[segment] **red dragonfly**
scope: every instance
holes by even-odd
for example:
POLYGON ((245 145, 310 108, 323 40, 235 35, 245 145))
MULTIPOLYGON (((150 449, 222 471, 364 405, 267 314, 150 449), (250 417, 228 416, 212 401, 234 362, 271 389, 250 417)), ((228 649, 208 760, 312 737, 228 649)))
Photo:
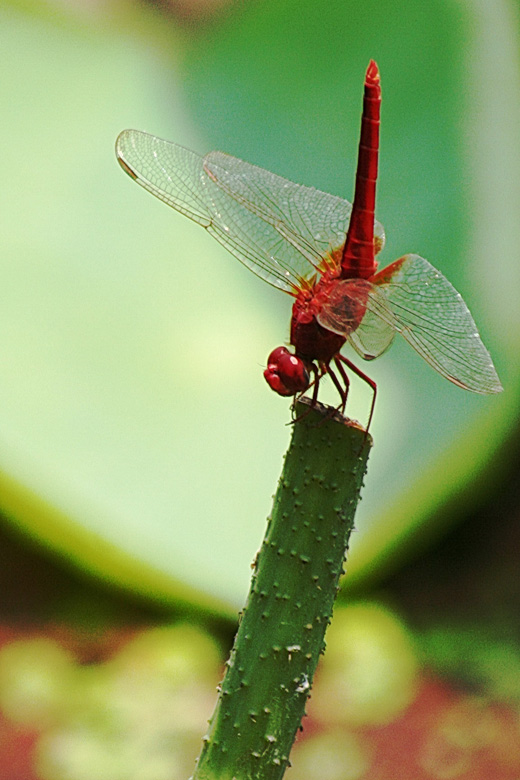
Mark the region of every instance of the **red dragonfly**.
POLYGON ((290 336, 293 354, 284 345, 271 352, 264 375, 271 388, 282 396, 296 396, 313 386, 312 402, 316 404, 320 379, 328 374, 341 396, 340 410, 344 411, 350 382, 345 366, 369 384, 373 393, 367 431, 372 418, 377 390, 375 382, 339 351, 347 341, 364 360, 377 358, 388 349, 396 333, 400 333, 423 358, 444 377, 462 388, 486 395, 503 390, 489 354, 481 340, 474 321, 460 294, 428 261, 415 254, 405 255, 378 272, 375 257, 384 245, 384 229, 374 218, 378 159, 381 92, 378 66, 371 60, 365 77, 361 135, 353 205, 338 197, 293 182, 216 150, 202 157, 178 145, 136 130, 124 130, 116 141, 116 154, 121 167, 139 184, 172 207, 201 225, 237 258, 262 279, 294 297, 290 336))

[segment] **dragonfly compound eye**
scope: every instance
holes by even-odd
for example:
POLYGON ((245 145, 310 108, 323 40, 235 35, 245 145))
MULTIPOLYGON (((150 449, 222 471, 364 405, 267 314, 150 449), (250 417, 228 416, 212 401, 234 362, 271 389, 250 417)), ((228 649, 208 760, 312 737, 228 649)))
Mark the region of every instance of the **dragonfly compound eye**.
POLYGON ((310 380, 309 373, 302 360, 289 352, 285 347, 278 347, 269 354, 267 369, 264 372, 264 376, 271 389, 283 396, 290 396, 306 390, 309 385, 310 380))

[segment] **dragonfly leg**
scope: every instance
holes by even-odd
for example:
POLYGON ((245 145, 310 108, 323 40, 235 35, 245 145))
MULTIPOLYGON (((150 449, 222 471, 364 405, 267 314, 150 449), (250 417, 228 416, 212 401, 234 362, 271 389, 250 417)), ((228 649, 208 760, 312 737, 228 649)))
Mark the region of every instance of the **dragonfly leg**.
POLYGON ((324 362, 319 362, 319 373, 316 374, 316 383, 312 399, 312 404, 310 408, 317 402, 317 390, 320 379, 325 375, 329 375, 341 398, 341 403, 335 408, 331 407, 329 411, 320 424, 320 425, 326 420, 331 418, 338 410, 342 415, 345 409, 350 383, 350 381, 343 367, 339 364, 336 366, 340 374, 344 384, 342 385, 331 366, 324 362))
POLYGON ((348 368, 371 387, 373 394, 368 421, 366 429, 368 434, 374 411, 377 392, 377 385, 374 381, 347 358, 340 354, 337 354, 334 359, 335 364, 338 370, 343 376, 344 370, 340 371, 340 361, 345 364, 348 368))
POLYGON ((311 401, 311 408, 314 408, 316 406, 318 394, 320 380, 324 374, 324 370, 320 367, 319 371, 314 364, 311 364, 311 369, 314 375, 314 380, 310 383, 309 387, 313 386, 313 391, 311 401))
POLYGON ((326 372, 320 365, 319 370, 314 363, 309 363, 307 367, 314 377, 312 381, 309 384, 305 391, 296 396, 292 405, 292 421, 293 423, 297 422, 307 415, 312 409, 316 407, 320 380, 326 372), (313 388, 311 399, 308 409, 301 415, 297 417, 294 416, 296 402, 305 395, 304 394, 311 388, 313 388))
POLYGON ((334 360, 336 368, 343 381, 343 388, 329 367, 329 373, 333 382, 337 388, 341 398, 341 403, 338 408, 342 414, 344 413, 350 385, 350 381, 348 376, 337 356, 334 360))
MULTIPOLYGON (((345 409, 348 393, 349 383, 348 377, 345 386, 341 384, 333 369, 329 365, 327 368, 327 372, 330 377, 340 396, 341 402, 337 408, 336 406, 336 411, 340 411, 341 414, 343 414, 345 409)), ((341 373, 343 379, 344 370, 342 369, 341 373)))

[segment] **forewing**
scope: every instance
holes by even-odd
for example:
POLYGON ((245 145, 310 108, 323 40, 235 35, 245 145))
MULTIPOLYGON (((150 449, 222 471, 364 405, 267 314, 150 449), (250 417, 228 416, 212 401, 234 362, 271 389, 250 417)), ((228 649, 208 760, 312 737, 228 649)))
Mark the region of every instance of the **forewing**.
POLYGON ((116 141, 117 158, 125 171, 143 187, 173 208, 201 225, 236 257, 256 274, 272 285, 288 292, 294 292, 300 287, 303 267, 306 276, 315 269, 307 259, 303 259, 300 250, 288 242, 274 226, 246 208, 240 201, 223 190, 205 170, 203 158, 178 145, 136 130, 124 130, 116 141))
POLYGON ((361 357, 367 360, 377 358, 387 350, 394 338, 396 327, 395 319, 384 294, 380 289, 367 280, 361 279, 348 279, 337 282, 332 289, 328 299, 317 316, 318 321, 323 327, 346 337, 361 357))
MULTIPOLYGON (((297 184, 261 168, 220 152, 212 152, 205 156, 205 168, 211 178, 231 197, 242 204, 247 210, 275 228, 278 233, 300 253, 301 262, 297 270, 303 278, 309 276, 309 263, 313 266, 319 265, 321 258, 343 246, 348 228, 352 207, 348 201, 313 188, 297 184)), ((384 230, 376 220, 375 232, 379 252, 384 242, 384 230)))
POLYGON ((425 360, 443 376, 465 389, 484 394, 501 392, 502 388, 489 353, 481 341, 477 328, 469 310, 461 296, 444 276, 427 261, 418 255, 406 255, 376 275, 372 280, 384 294, 393 319, 393 325, 425 360))
POLYGON ((116 155, 120 164, 127 173, 143 187, 173 208, 206 228, 211 224, 211 210, 207 202, 205 189, 201 185, 201 176, 203 168, 202 158, 184 147, 165 141, 143 132, 134 130, 126 130, 121 132, 116 141, 116 155))

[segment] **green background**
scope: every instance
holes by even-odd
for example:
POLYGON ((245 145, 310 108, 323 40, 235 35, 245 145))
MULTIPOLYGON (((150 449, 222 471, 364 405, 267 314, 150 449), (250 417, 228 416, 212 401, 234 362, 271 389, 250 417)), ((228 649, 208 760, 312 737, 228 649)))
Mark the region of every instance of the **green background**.
MULTIPOLYGON (((289 436, 289 403, 270 393, 261 376, 268 351, 287 340, 291 300, 261 283, 199 229, 134 186, 116 165, 112 145, 125 126, 145 130, 203 152, 216 147, 294 180, 351 199, 364 73, 369 58, 377 59, 382 74, 383 110, 378 217, 388 231, 382 266, 406 252, 418 252, 441 270, 462 293, 494 358, 505 392, 497 397, 472 396, 440 378, 405 344, 395 344, 387 355, 365 367, 378 383, 379 395, 372 431, 375 441, 349 564, 351 584, 365 584, 478 500, 508 466, 508 442, 517 426, 520 289, 517 226, 520 203, 518 27, 513 5, 503 2, 269 2, 234 5, 197 16, 169 16, 167 9, 125 4, 70 6, 4 4, 0 9, 2 61, 2 248, 0 256, 0 506, 7 519, 77 565, 148 597, 176 604, 179 600, 230 614, 243 602, 289 436)), ((348 413, 365 421, 370 399, 365 387, 354 384, 348 413)))

